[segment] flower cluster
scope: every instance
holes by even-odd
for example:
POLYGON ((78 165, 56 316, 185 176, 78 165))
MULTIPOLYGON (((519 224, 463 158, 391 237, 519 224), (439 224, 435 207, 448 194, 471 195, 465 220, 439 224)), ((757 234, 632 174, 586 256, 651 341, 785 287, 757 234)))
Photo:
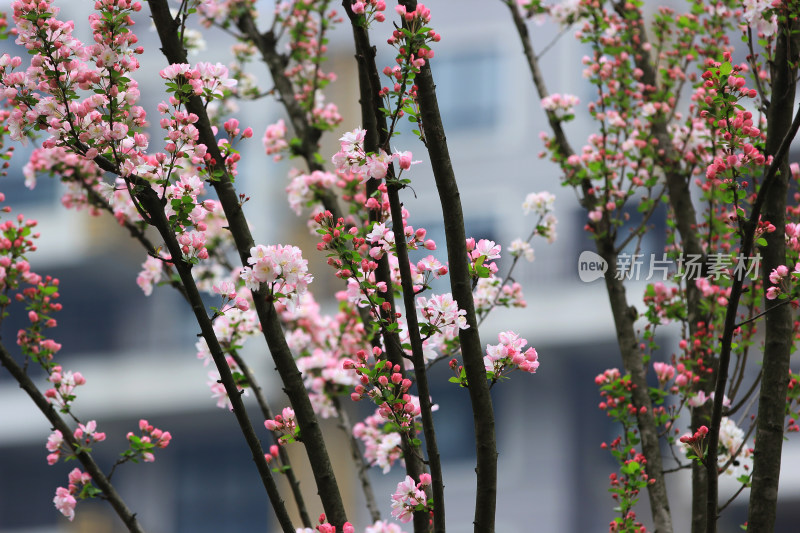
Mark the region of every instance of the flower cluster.
POLYGON ((703 443, 708 433, 708 427, 702 424, 694 434, 686 434, 680 438, 680 443, 684 446, 686 450, 691 449, 695 458, 702 459, 705 455, 705 448, 703 443))
POLYGON ((628 444, 618 437, 609 446, 610 450, 620 464, 620 474, 614 473, 609 474, 609 490, 620 514, 609 525, 609 532, 628 532, 645 533, 646 529, 638 520, 634 508, 639 498, 640 492, 655 480, 650 478, 646 472, 646 465, 647 461, 643 454, 637 452, 628 444))
POLYGON ((516 369, 535 374, 539 366, 537 350, 532 347, 522 351, 527 344, 527 340, 519 337, 519 335, 511 331, 506 331, 499 334, 499 345, 487 345, 486 355, 483 360, 489 380, 496 381, 516 369))
POLYGON ((433 501, 428 499, 425 490, 431 483, 431 478, 430 474, 421 473, 419 483, 415 482, 410 476, 406 476, 405 480, 398 484, 395 492, 392 496, 392 516, 404 523, 411 522, 414 512, 433 512, 433 501))
POLYGON ((340 150, 332 156, 332 161, 338 171, 344 173, 349 172, 358 177, 361 182, 370 179, 381 180, 385 178, 390 164, 395 161, 403 172, 419 161, 414 161, 411 152, 396 152, 390 155, 381 149, 376 153, 365 151, 364 146, 366 131, 357 127, 354 131, 345 133, 340 139, 340 150))
POLYGON ((733 420, 728 417, 723 417, 720 423, 718 464, 721 470, 724 468, 724 473, 730 475, 738 477, 749 473, 752 469, 752 458, 753 448, 746 446, 744 432, 733 420))
POLYGON ((541 105, 544 110, 556 113, 561 113, 564 117, 572 115, 574 111, 573 108, 579 104, 580 100, 576 96, 568 94, 553 94, 542 98, 541 105))
POLYGON ((289 175, 291 182, 286 188, 290 208, 299 216, 303 207, 312 204, 315 200, 315 192, 323 190, 329 190, 335 186, 339 180, 338 176, 331 173, 319 170, 315 170, 309 174, 302 174, 297 169, 292 169, 289 175))
POLYGON ((292 299, 305 292, 313 277, 308 271, 307 261, 302 257, 302 251, 297 247, 289 245, 258 245, 251 249, 248 261, 249 266, 242 269, 241 276, 247 288, 254 291, 259 289, 262 284, 266 284, 269 291, 274 296, 292 299))
POLYGON ((649 284, 646 289, 643 300, 647 307, 646 315, 651 324, 666 325, 672 320, 682 318, 683 306, 677 287, 667 287, 663 282, 658 282, 654 284, 649 284))
POLYGON ((380 359, 384 352, 378 347, 373 347, 372 352, 374 363, 370 363, 368 354, 364 349, 357 352, 355 360, 346 359, 343 364, 344 369, 354 371, 360 383, 356 386, 351 396, 352 401, 358 401, 366 397, 370 398, 378 407, 377 413, 385 420, 391 422, 396 426, 392 429, 398 431, 407 431, 413 427, 414 421, 420 414, 419 399, 408 393, 412 383, 410 379, 404 378, 400 365, 394 364, 385 359, 380 359))
POLYGON ((386 4, 384 0, 356 0, 352 5, 351 9, 355 14, 364 16, 367 26, 372 21, 381 22, 385 21, 385 17, 384 12, 386 8, 386 4))
POLYGON ((189 85, 194 95, 201 96, 207 101, 225 96, 225 92, 236 86, 237 81, 229 77, 228 67, 219 63, 199 62, 194 66, 187 64, 172 64, 160 71, 160 76, 164 79, 176 83, 181 82, 189 85))
POLYGON ((75 398, 74 392, 76 387, 85 385, 86 381, 80 372, 62 371, 61 365, 55 365, 51 369, 47 380, 55 386, 45 391, 45 397, 52 403, 56 405, 64 412, 68 411, 71 403, 75 398))
POLYGON ((286 306, 279 309, 282 322, 287 331, 287 343, 294 354, 315 413, 322 418, 337 416, 338 412, 334 404, 333 398, 342 394, 351 387, 357 385, 358 381, 353 373, 343 368, 343 363, 348 355, 369 347, 368 336, 365 325, 361 320, 354 305, 349 303, 343 293, 339 294, 339 311, 333 315, 320 313, 320 307, 309 291, 301 296, 297 306, 286 306))
POLYGON ((527 306, 527 302, 524 298, 521 285, 516 282, 507 282, 503 284, 502 280, 493 275, 489 277, 478 279, 473 295, 476 312, 479 316, 485 315, 496 306, 523 308, 527 306))
POLYGON ((632 385, 629 375, 622 376, 618 368, 606 369, 602 374, 595 377, 595 383, 600 389, 600 394, 603 400, 597 407, 606 412, 607 416, 619 420, 624 424, 629 422, 631 417, 635 418, 639 411, 632 401, 632 385))
POLYGON ((747 24, 754 30, 756 34, 766 37, 773 35, 777 32, 777 24, 778 16, 774 11, 775 3, 767 0, 743 0, 744 11, 743 17, 747 24))
POLYGON ((675 373, 675 367, 669 364, 661 362, 654 362, 653 367, 660 385, 664 385, 674 377, 675 373))
POLYGON ((65 517, 72 521, 75 515, 75 508, 77 501, 75 495, 82 499, 94 496, 98 491, 91 483, 91 476, 87 473, 80 471, 77 467, 69 473, 68 479, 69 483, 67 488, 62 487, 58 487, 53 502, 57 510, 62 513, 65 517))
POLYGON ((162 449, 168 446, 172 437, 170 432, 162 430, 153 426, 145 419, 141 419, 138 424, 141 435, 136 435, 132 432, 127 433, 126 437, 130 448, 121 454, 124 459, 137 462, 141 459, 145 462, 152 462, 156 459, 153 453, 155 449, 162 449))
POLYGON ((376 412, 353 426, 353 436, 361 440, 365 447, 364 457, 371 466, 381 467, 384 474, 389 472, 393 464, 402 457, 401 442, 402 438, 399 432, 391 430, 391 424, 387 424, 386 420, 377 409, 376 412))
POLYGON ((379 520, 372 525, 365 528, 365 533, 405 533, 401 528, 401 527, 396 524, 379 520))
POLYGON ((287 129, 284 120, 280 119, 274 124, 268 125, 263 136, 262 140, 266 155, 272 155, 275 162, 280 161, 283 157, 282 152, 288 148, 288 144, 286 138, 287 129))
MULTIPOLYGON (((96 431, 97 426, 96 421, 92 420, 86 424, 79 423, 78 427, 74 430, 73 435, 78 450, 86 452, 91 451, 90 445, 95 442, 100 442, 104 441, 106 437, 105 433, 96 431)), ((63 456, 70 458, 75 457, 71 447, 66 444, 62 433, 57 429, 47 438, 46 448, 50 453, 47 457, 47 461, 49 465, 54 465, 63 456)))
POLYGON ((446 293, 439 295, 433 294, 429 298, 423 297, 418 297, 416 303, 424 321, 421 325, 421 333, 426 336, 435 333, 440 333, 448 338, 453 338, 457 336, 459 329, 468 329, 469 325, 466 320, 466 311, 458 308, 458 304, 453 298, 451 293, 446 293))
POLYGON ((468 254, 470 274, 474 279, 481 278, 487 278, 497 273, 498 269, 496 263, 490 261, 494 259, 500 259, 501 246, 490 240, 486 239, 481 239, 477 242, 472 238, 466 239, 466 247, 468 254))
POLYGON ((800 432, 800 426, 797 421, 800 416, 800 392, 800 375, 792 373, 790 368, 789 375, 789 381, 787 389, 787 395, 786 399, 787 407, 787 419, 786 433, 800 432))
POLYGON ((279 440, 280 445, 290 442, 294 442, 299 436, 299 429, 297 425, 294 411, 291 407, 287 407, 282 410, 282 414, 276 415, 274 419, 269 419, 264 422, 266 429, 273 432, 281 433, 279 440))
MULTIPOLYGON (((295 533, 313 533, 316 531, 320 533, 337 533, 336 527, 328 522, 324 513, 319 516, 318 520, 319 524, 314 529, 308 528, 298 528, 295 533)), ((355 527, 349 522, 345 522, 342 527, 342 533, 355 533, 355 527)))
MULTIPOLYGON (((784 265, 779 265, 778 267, 772 270, 769 276, 769 279, 773 286, 767 288, 766 294, 766 298, 772 300, 779 298, 787 298, 787 290, 789 271, 788 267, 784 265)), ((800 276, 800 262, 798 262, 791 273, 795 277, 800 276)))
MULTIPOLYGON (((136 131, 146 124, 144 110, 135 104, 139 97, 138 84, 127 76, 140 67, 135 56, 144 52, 141 46, 135 46, 138 37, 128 28, 134 24, 129 14, 141 10, 141 3, 124 0, 113 2, 95 2, 98 12, 90 18, 95 44, 85 45, 73 36, 74 23, 58 20, 59 10, 48 0, 34 2, 17 0, 12 4, 17 31, 17 43, 26 47, 33 56, 30 67, 24 72, 9 73, 3 64, 1 75, 4 94, 15 107, 9 118, 9 128, 12 138, 20 140, 33 128, 45 130, 52 136, 43 142, 43 147, 50 148, 62 143, 92 159, 98 154, 112 154, 117 163, 125 163, 129 157, 139 158, 138 147, 132 142, 136 131), (79 91, 91 94, 82 100, 79 91)), ((10 67, 19 66, 19 61, 11 60, 10 67)))

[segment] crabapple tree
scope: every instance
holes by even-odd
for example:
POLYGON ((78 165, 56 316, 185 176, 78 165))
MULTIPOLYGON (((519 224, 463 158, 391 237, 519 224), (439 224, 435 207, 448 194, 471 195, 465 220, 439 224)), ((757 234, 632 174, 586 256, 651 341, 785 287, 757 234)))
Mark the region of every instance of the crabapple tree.
MULTIPOLYGON (((292 0, 258 14, 254 0, 96 0, 88 24, 93 39, 85 44, 74 35, 77 22, 62 19, 56 0, 15 0, 3 29, 27 54, 0 56, 3 125, 1 141, 32 142, 36 147, 25 167, 26 183, 33 188, 38 174, 49 174, 65 183, 64 206, 98 216, 108 212, 142 248, 142 269, 135 281, 146 295, 168 285, 184 298, 200 332, 195 352, 208 369, 210 394, 219 407, 231 411, 283 532, 446 532, 444 483, 428 369, 439 360, 448 360, 452 385, 471 399, 476 464, 474 532, 495 531, 498 480, 495 418, 490 389, 516 372, 537 373, 539 353, 515 331, 502 331, 496 344, 482 344, 478 327, 495 307, 525 307, 521 288, 511 276, 521 258, 533 260, 533 239, 555 240, 554 196, 546 192, 531 192, 520 208, 535 219, 523 237, 506 246, 468 235, 435 90, 436 18, 418 2, 292 0), (290 159, 288 202, 316 239, 316 250, 255 241, 246 217, 249 197, 238 181, 241 150, 261 130, 264 161, 290 159), (338 25, 350 26, 355 54, 361 127, 342 133, 340 109, 324 95, 335 74, 325 70, 329 34, 338 25), (370 518, 363 525, 346 506, 319 422, 334 417, 345 431, 370 518), (432 253, 439 248, 400 198, 412 189, 417 163, 430 165, 442 209, 446 258, 432 253), (263 336, 289 402, 274 411, 241 351, 248 338, 263 336), (326 315, 312 294, 309 255, 322 255, 339 285, 337 313, 326 315), (189 61, 206 30, 221 30, 236 37, 230 64, 189 61), (161 54, 161 103, 148 111, 140 99, 140 56, 161 54), (277 96, 284 116, 272 124, 245 124, 235 102, 277 96), (287 452, 287 446, 303 448, 323 514, 313 518, 287 452), (403 469, 394 494, 375 496, 367 471, 403 469), (161 46, 145 48, 135 35, 145 13, 153 21, 161 46), (247 68, 254 59, 267 65, 273 88, 263 92, 247 68), (368 418, 352 424, 346 407, 349 401, 375 403, 368 418), (265 429, 254 427, 244 396, 252 396, 265 429), (379 65, 374 38, 395 56, 390 65, 379 65), (336 153, 323 153, 324 135, 340 139, 336 153), (411 134, 424 145, 425 155, 407 150, 411 134), (276 478, 285 477, 292 498, 287 506, 276 478), (391 501, 391 518, 382 516, 376 497, 391 501), (432 292, 438 278, 449 280, 450 292, 432 292), (506 252, 514 260, 502 273, 497 260, 506 252)), ((800 175, 789 163, 789 147, 800 125, 800 113, 792 120, 798 59, 797 2, 689 2, 685 10, 660 7, 648 18, 640 2, 504 0, 548 122, 543 154, 577 195, 598 255, 609 268, 604 277, 623 366, 597 375, 602 408, 620 429, 619 437, 603 445, 620 465, 610 478, 610 531, 645 531, 634 506, 646 490, 655 532, 674 531, 665 476, 673 470, 692 470, 692 532, 716 531, 717 517, 729 503, 719 501, 718 476, 733 475, 750 493, 748 531, 773 530, 783 434, 797 430, 799 377, 790 370, 789 357, 798 328, 792 317, 792 279, 800 274, 800 212, 790 186, 800 175), (535 23, 547 19, 571 29, 588 52, 576 65, 595 97, 583 107, 574 95, 548 92, 533 46, 535 23), (670 214, 661 262, 679 265, 642 293, 643 312, 632 306, 625 289, 638 270, 639 246, 661 204, 670 214), (564 125, 581 117, 595 131, 576 152, 564 125), (763 351, 762 369, 753 378, 749 354, 763 351), (731 44, 741 37, 744 53, 731 44)), ((74 403, 86 378, 58 363, 57 322, 59 281, 32 270, 36 221, 3 215, 0 266, 2 320, 11 313, 26 313, 29 324, 17 333, 17 350, 0 343, 0 361, 54 428, 45 445, 51 466, 73 458, 80 464, 55 491, 54 507, 71 520, 80 499, 105 498, 131 532, 145 529, 110 481, 115 470, 130 462, 152 462, 173 437, 144 419, 126 437, 128 446, 111 465, 98 464, 92 451, 107 439, 95 420, 81 420, 74 403), (28 372, 35 365, 47 378, 38 385, 28 372)))

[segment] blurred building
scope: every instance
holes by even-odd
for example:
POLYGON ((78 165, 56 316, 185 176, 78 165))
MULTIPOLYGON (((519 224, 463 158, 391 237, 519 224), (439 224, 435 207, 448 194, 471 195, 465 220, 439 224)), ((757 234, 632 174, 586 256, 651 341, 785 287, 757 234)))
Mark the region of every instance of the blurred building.
MULTIPOLYGON (((515 329, 539 350, 541 366, 537 375, 517 375, 494 388, 500 458, 497 532, 502 533, 606 531, 614 511, 607 480, 616 465, 599 443, 615 438, 617 431, 597 408, 599 397, 592 378, 608 367, 621 366, 603 282, 582 283, 577 274, 578 255, 594 246, 582 229, 587 219, 570 189, 561 188, 555 167, 537 158, 546 123, 508 13, 503 3, 430 1, 436 30, 444 37, 435 47, 434 76, 464 208, 468 235, 507 244, 530 233, 534 219, 524 216, 520 205, 527 193, 547 190, 557 195, 558 239, 553 245, 534 241, 537 261, 519 265, 514 278, 524 286, 528 309, 494 312, 481 331, 483 343, 494 343, 499 330, 515 329)), ((267 500, 231 415, 215 407, 207 386, 207 371, 195 357, 196 325, 180 297, 164 286, 145 298, 134 281, 145 254, 107 215, 96 220, 61 208, 59 183, 42 177, 34 191, 23 189, 21 169, 31 148, 19 149, 0 187, 16 210, 40 221, 41 250, 30 258, 36 271, 60 278, 63 310, 54 337, 65 346, 59 356, 65 367, 82 371, 88 382, 74 407, 83 420, 96 419, 110 439, 95 449, 102 464, 111 464, 140 417, 173 433, 173 444, 157 454, 156 463, 123 467, 113 480, 150 533, 277 532, 267 500)), ((46 465, 48 424, 9 377, 0 369, 0 533, 110 533, 124 530, 103 502, 79 502, 74 523, 67 522, 51 505, 56 486, 64 485, 71 464, 46 465)), ((436 414, 439 444, 444 461, 449 532, 471 532, 475 481, 472 424, 466 392, 447 382, 448 369, 443 365, 433 373, 433 399, 441 408, 436 414)), ((245 207, 258 243, 309 242, 304 222, 287 208, 283 192, 289 165, 268 162, 256 137, 244 149, 237 186, 253 198, 245 207)), ((594 98, 580 78, 582 45, 553 26, 532 27, 537 51, 560 39, 541 59, 550 91, 576 93, 584 103, 594 98)), ((326 68, 339 74, 329 93, 348 121, 336 132, 325 136, 328 153, 333 154, 339 134, 359 125, 351 34, 346 25, 331 34, 332 57, 326 68)), ((423 163, 412 168, 413 190, 402 193, 415 227, 425 227, 437 242, 444 243, 439 204, 429 167, 423 163)), ((163 93, 157 72, 165 64, 144 11, 135 30, 147 52, 138 79, 152 123, 163 93)), ((781 531, 789 532, 800 517, 800 479, 796 475, 800 452, 796 439, 788 441, 780 511, 781 531)), ((263 342, 257 338, 248 341, 247 359, 266 383, 274 409, 285 405, 263 342)), ((328 425, 340 481, 356 510, 361 498, 338 427, 328 425)), ((267 124, 283 115, 279 103, 267 99, 243 106, 239 118, 259 136, 267 124)), ((400 478, 398 469, 386 475, 373 468, 377 496, 388 517, 390 496, 400 478)), ((688 490, 671 491, 676 531, 688 531, 688 490)), ((209 39, 209 48, 196 60, 225 61, 230 38, 217 31, 209 39)), ((726 512, 721 530, 732 531, 745 520, 746 492, 737 506, 726 512)), ((339 286, 316 257, 314 289, 330 292, 339 286)), ((85 22, 91 2, 61 2, 64 15, 85 22)), ((424 147, 405 134, 395 147, 426 161, 424 147)), ((22 317, 14 315, 3 324, 2 340, 11 349, 22 317)), ((580 117, 567 128, 576 145, 582 145, 590 124, 580 117)), ((660 251, 664 243, 655 239, 642 243, 645 253, 660 251)), ((253 65, 262 87, 270 87, 265 67, 253 65)), ((387 23, 372 34, 379 48, 390 28, 387 23)), ((363 527, 367 520, 364 511, 352 511, 351 520, 363 527)), ((640 298, 643 281, 628 290, 633 304, 640 298)), ((392 51, 380 50, 380 65, 393 64, 392 51)), ((24 56, 7 40, 0 50, 24 56)), ((653 217, 657 228, 666 226, 664 213, 653 217)), ((75 32, 84 42, 90 39, 84 25, 75 32)), ((313 495, 313 480, 303 481, 313 495)), ((687 483, 684 475, 673 484, 687 483)))

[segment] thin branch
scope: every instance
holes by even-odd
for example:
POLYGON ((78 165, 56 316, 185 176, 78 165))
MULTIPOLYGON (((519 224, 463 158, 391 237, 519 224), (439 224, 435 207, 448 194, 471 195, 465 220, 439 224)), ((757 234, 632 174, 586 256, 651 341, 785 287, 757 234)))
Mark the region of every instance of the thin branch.
POLYGON ((796 308, 798 304, 798 300, 785 299, 762 312, 734 325, 734 329, 738 329, 740 327, 750 323, 766 315, 770 312, 782 306, 787 304, 791 304, 796 308))
MULTIPOLYGON (((319 422, 312 406, 301 375, 286 341, 277 312, 272 301, 268 301, 265 288, 252 291, 255 309, 262 327, 262 331, 296 416, 302 439, 315 479, 319 495, 329 522, 340 529, 348 519, 319 422)), ((210 170, 220 177, 212 183, 225 213, 242 265, 246 265, 252 248, 255 244, 237 194, 219 151, 205 107, 200 97, 192 96, 186 103, 186 110, 198 116, 197 126, 200 142, 206 145, 208 152, 216 163, 210 170)), ((149 0, 150 9, 162 44, 162 51, 171 64, 186 62, 186 54, 174 31, 174 21, 170 13, 166 0, 149 0)))
MULTIPOLYGON (((278 440, 279 436, 276 432, 272 432, 273 440, 278 447, 281 464, 286 468, 283 471, 289 485, 304 527, 311 528, 313 524, 308 513, 302 493, 299 481, 291 464, 290 458, 285 446, 281 446, 278 440)), ((239 353, 235 349, 228 352, 241 370, 250 388, 253 392, 262 414, 265 420, 270 420, 275 418, 268 404, 261 388, 251 370, 239 353)))
POLYGON ((73 431, 48 401, 23 369, 17 363, 1 342, 0 344, 0 364, 7 368, 9 372, 56 430, 60 431, 65 441, 71 449, 80 463, 91 476, 92 482, 96 484, 130 533, 141 533, 145 531, 139 523, 135 515, 127 506, 103 472, 95 462, 91 454, 81 449, 73 435, 73 431))
POLYGON ((380 520, 381 516, 369 477, 369 467, 359 447, 358 442, 353 434, 353 427, 348 415, 336 394, 331 394, 332 403, 338 414, 338 426, 345 433, 349 446, 351 454, 365 498, 366 505, 373 523, 380 520))

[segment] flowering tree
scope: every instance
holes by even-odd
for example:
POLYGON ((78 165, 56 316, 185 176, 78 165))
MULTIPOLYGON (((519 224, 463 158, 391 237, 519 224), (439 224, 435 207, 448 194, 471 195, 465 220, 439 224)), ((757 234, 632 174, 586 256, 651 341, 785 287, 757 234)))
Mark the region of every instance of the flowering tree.
MULTIPOLYGON (((81 43, 52 0, 16 0, 11 33, 30 58, 0 57, 5 137, 38 142, 26 170, 31 186, 37 173, 49 172, 67 184, 66 207, 111 213, 147 253, 137 283, 147 295, 158 285, 171 285, 187 301, 201 332, 196 353, 212 370, 210 385, 218 405, 233 412, 283 532, 354 532, 331 463, 319 419, 337 416, 348 435, 370 517, 367 533, 402 531, 381 516, 366 471, 372 465, 388 471, 402 459, 406 474, 391 497, 393 518, 417 531, 446 531, 444 485, 427 370, 439 359, 449 361, 453 384, 469 395, 476 438, 475 532, 494 532, 498 479, 491 387, 515 371, 537 372, 538 352, 514 331, 501 332, 497 344, 482 345, 478 326, 496 306, 524 307, 521 289, 510 276, 520 257, 531 257, 533 238, 554 239, 553 196, 532 192, 522 206, 538 218, 527 238, 510 244, 511 269, 499 276, 500 244, 466 235, 459 195, 437 102, 431 62, 439 36, 425 5, 400 0, 389 15, 384 0, 344 1, 339 11, 326 0, 278 3, 268 31, 260 27, 252 0, 216 1, 146 2, 165 57, 157 133, 149 135, 136 77, 141 53, 133 23, 143 5, 127 0, 97 0, 90 21, 94 43, 81 43), (263 97, 243 66, 254 57, 266 63, 286 118, 266 127, 263 142, 266 157, 296 159, 287 191, 291 208, 304 217, 342 288, 336 315, 324 315, 308 289, 312 281, 303 251, 292 245, 256 244, 245 216, 247 196, 236 189, 240 143, 254 136, 253 128, 228 115, 231 101, 263 97), (322 92, 335 77, 323 69, 331 26, 350 23, 358 72, 362 127, 342 135, 336 154, 321 154, 320 139, 343 119, 322 92), (408 252, 437 249, 424 228, 415 228, 399 194, 411 186, 415 159, 397 136, 401 120, 408 120, 427 150, 443 211, 447 261, 429 255, 414 263, 408 252), (245 340, 263 334, 289 403, 276 415, 240 351, 245 340), (236 35, 233 64, 189 63, 186 52, 198 44, 198 28, 215 26, 236 35), (285 447, 303 446, 325 514, 312 521, 285 447), (273 441, 266 453, 241 396, 252 393, 273 441), (375 402, 374 414, 351 425, 343 400, 375 402), (377 34, 395 50, 396 63, 379 68, 371 38, 377 34), (276 476, 286 476, 299 522, 295 523, 276 485, 276 476), (431 281, 448 275, 451 293, 432 294, 431 281), (203 292, 220 302, 207 308, 203 292)), ((608 268, 606 279, 624 370, 610 369, 597 378, 606 412, 623 427, 621 436, 607 446, 621 463, 610 490, 619 507, 610 531, 643 531, 633 509, 641 489, 647 489, 656 532, 673 531, 664 474, 673 467, 693 469, 693 531, 716 530, 718 474, 735 471, 744 487, 752 484, 749 530, 771 531, 783 431, 797 429, 797 376, 790 376, 788 360, 793 338, 790 273, 798 252, 793 207, 787 210, 788 148, 800 121, 790 123, 797 52, 794 5, 693 5, 686 15, 662 8, 654 18, 650 42, 638 3, 553 5, 507 2, 552 130, 545 140, 548 152, 587 210, 587 225, 608 268), (524 18, 546 16, 578 27, 578 35, 591 49, 584 72, 599 98, 588 108, 599 129, 579 155, 572 148, 561 125, 575 117, 576 97, 547 93, 524 18), (662 195, 673 214, 665 260, 691 256, 703 266, 714 256, 720 269, 692 277, 686 270, 646 289, 643 315, 627 302, 622 265, 626 246, 641 239, 662 195), (737 397, 759 319, 766 321, 765 367, 743 398, 737 397), (760 387, 758 439, 754 453, 732 417, 760 387), (654 361, 657 329, 670 321, 681 324, 680 348, 669 361, 654 361), (762 248, 764 280, 735 276, 732 258, 749 259, 757 245, 762 248), (734 63, 728 37, 742 22, 751 50, 745 64, 734 63), (627 203, 636 203, 643 221, 631 229, 622 210, 627 203), (678 105, 683 93, 692 93, 686 110, 678 105), (647 321, 641 334, 634 327, 640 317, 647 321)), ((110 481, 115 469, 128 462, 152 461, 172 436, 142 419, 116 463, 105 469, 95 462, 91 449, 106 439, 95 421, 82 422, 72 407, 83 376, 57 363, 59 344, 49 337, 58 311, 58 281, 32 272, 27 256, 35 250, 34 222, 21 215, 3 222, 1 272, 3 317, 23 306, 31 324, 17 335, 18 357, 0 344, 0 360, 55 428, 47 443, 49 464, 73 458, 80 463, 54 497, 55 507, 71 520, 78 499, 106 498, 130 531, 144 531, 110 481), (30 364, 43 368, 49 383, 43 393, 27 372, 30 364)))
MULTIPOLYGON (((325 103, 322 91, 334 75, 322 71, 327 31, 344 20, 326 1, 280 3, 269 31, 257 29, 253 2, 181 2, 173 12, 165 0, 147 2, 168 65, 161 71, 166 99, 157 107, 163 145, 153 150, 135 76, 143 50, 132 28, 140 2, 101 0, 89 20, 95 42, 86 45, 73 36, 74 22, 61 20, 53 2, 14 1, 12 36, 31 53, 29 63, 5 54, 1 60, 6 134, 18 142, 33 138, 39 143, 26 169, 32 187, 37 172, 49 172, 68 184, 67 207, 112 213, 148 253, 137 282, 147 295, 158 284, 170 284, 187 300, 201 330, 197 356, 215 368, 210 384, 218 405, 234 412, 283 532, 297 529, 277 488, 275 474, 286 475, 303 530, 352 531, 318 420, 336 415, 348 426, 341 396, 375 402, 376 414, 348 429, 372 521, 367 531, 400 531, 381 519, 365 471, 372 463, 388 469, 402 457, 407 474, 392 497, 393 516, 420 531, 445 531, 443 484, 426 369, 438 359, 450 359, 455 382, 469 393, 473 405, 478 463, 476 529, 492 531, 497 480, 493 411, 488 389, 515 369, 533 373, 538 368, 537 352, 513 332, 502 333, 498 346, 481 347, 477 322, 496 306, 524 306, 519 286, 497 275, 500 246, 490 241, 467 238, 428 63, 439 35, 427 26, 431 12, 421 4, 396 7, 397 25, 387 42, 397 50, 397 64, 382 70, 389 83, 383 86, 367 28, 386 19, 384 2, 344 2, 343 10, 354 31, 361 81, 362 127, 344 135, 329 172, 319 151, 320 136, 342 122, 335 105, 325 103), (294 134, 290 139, 284 120, 267 127, 263 142, 267 156, 301 158, 304 168, 291 171, 290 204, 299 213, 310 207, 309 225, 319 240, 318 247, 343 283, 339 314, 324 317, 307 289, 312 280, 299 247, 255 244, 243 212, 246 196, 235 189, 240 142, 253 136, 253 130, 224 115, 224 104, 232 99, 261 97, 240 65, 255 55, 267 64, 294 134), (415 263, 409 260, 409 250, 436 250, 425 229, 412 227, 399 195, 415 162, 410 152, 393 151, 391 141, 401 118, 415 121, 435 163, 449 241, 447 266, 431 255, 415 263), (274 415, 239 350, 248 337, 259 334, 265 337, 290 404, 274 415), (196 25, 221 27, 237 35, 234 65, 188 63, 186 53, 197 40, 196 25), (318 521, 311 520, 284 446, 296 441, 304 445, 324 512, 318 521), (276 439, 265 454, 241 397, 252 390, 266 425, 276 439), (430 295, 430 281, 450 273, 452 293, 430 295), (222 303, 208 310, 200 293, 214 294, 222 303)), ((98 496, 108 499, 131 532, 143 529, 108 480, 122 463, 154 460, 154 451, 169 444, 171 435, 142 420, 117 462, 106 472, 93 461, 92 447, 105 439, 94 421, 83 424, 71 407, 83 377, 56 364, 59 346, 46 334, 56 323, 58 281, 32 273, 26 255, 35 249, 32 220, 4 223, 3 306, 25 305, 31 325, 18 333, 22 362, 2 348, 2 362, 56 428, 47 443, 50 464, 75 457, 82 465, 56 493, 55 506, 71 520, 78 499, 98 496), (40 392, 27 373, 30 363, 43 368, 53 388, 40 392)), ((529 253, 531 238, 552 234, 552 201, 530 206, 542 219, 527 240, 514 245, 517 256, 529 253)))
POLYGON ((798 261, 796 207, 787 203, 791 183, 799 174, 789 167, 788 150, 800 124, 800 113, 792 120, 798 52, 796 32, 798 5, 793 2, 690 2, 686 13, 660 6, 647 29, 640 2, 573 2, 559 5, 507 1, 552 131, 544 135, 548 156, 560 166, 565 184, 574 188, 587 212, 586 227, 608 269, 605 279, 624 370, 612 369, 597 377, 606 413, 623 427, 622 435, 608 446, 620 464, 620 473, 611 477, 612 495, 620 505, 610 531, 641 528, 632 509, 641 489, 647 488, 656 531, 673 531, 664 472, 692 467, 692 531, 716 531, 717 516, 729 504, 718 501, 718 475, 735 474, 742 488, 751 487, 747 531, 773 531, 783 433, 796 430, 796 374, 790 373, 789 356, 798 331, 788 304, 793 302, 790 271, 798 261), (574 151, 562 125, 576 116, 577 99, 568 95, 548 94, 524 19, 547 16, 577 28, 575 35, 592 50, 583 60, 584 76, 595 89, 596 99, 587 105, 597 130, 579 152, 574 151), (663 283, 649 284, 643 296, 646 311, 642 314, 630 305, 624 284, 640 272, 639 245, 661 197, 668 205, 667 247, 660 262, 676 261, 680 268, 663 283), (657 329, 672 321, 680 324, 680 340, 667 361, 656 361, 657 329), (755 350, 757 327, 763 322, 763 365, 756 378, 747 383, 748 354, 755 350), (735 413, 745 420, 758 394, 758 414, 746 433, 732 420, 735 413), (747 57, 737 62, 730 39, 738 34, 747 47, 747 57), (640 222, 630 223, 624 208, 632 203, 641 215, 640 222), (688 433, 680 437, 681 411, 689 409, 688 433), (648 321, 640 333, 634 324, 641 317, 648 321), (757 252, 762 276, 751 265, 757 252), (662 441, 670 448, 669 460, 663 457, 662 441), (636 245, 634 254, 624 251, 631 242, 636 245), (651 368, 658 383, 646 380, 651 368), (755 429, 755 445, 748 441, 755 429))

